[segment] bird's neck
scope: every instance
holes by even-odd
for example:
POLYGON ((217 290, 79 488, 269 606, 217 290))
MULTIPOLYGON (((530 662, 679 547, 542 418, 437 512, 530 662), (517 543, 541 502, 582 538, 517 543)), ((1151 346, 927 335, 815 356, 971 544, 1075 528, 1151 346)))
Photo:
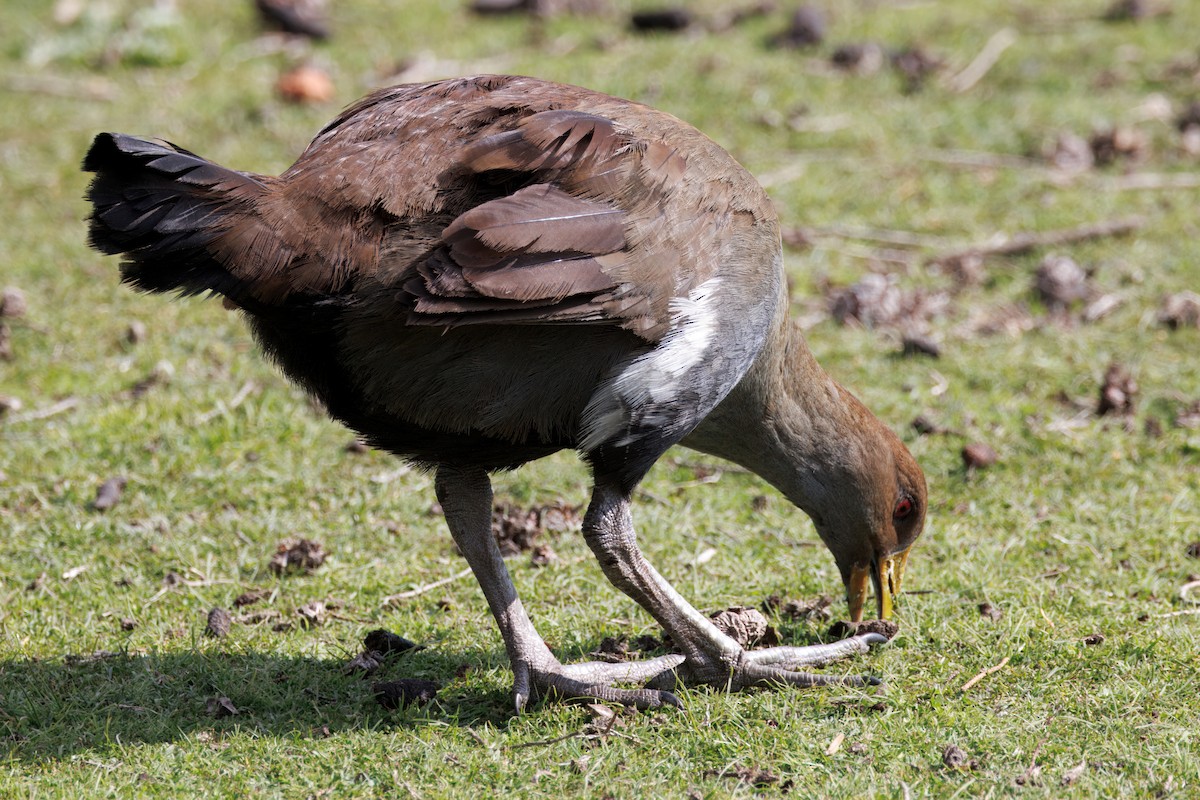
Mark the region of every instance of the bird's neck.
POLYGON ((784 320, 744 379, 682 444, 686 446, 733 461, 759 475, 815 519, 835 499, 831 496, 847 463, 847 449, 863 447, 862 439, 873 420, 863 420, 871 414, 820 367, 798 330, 784 320))

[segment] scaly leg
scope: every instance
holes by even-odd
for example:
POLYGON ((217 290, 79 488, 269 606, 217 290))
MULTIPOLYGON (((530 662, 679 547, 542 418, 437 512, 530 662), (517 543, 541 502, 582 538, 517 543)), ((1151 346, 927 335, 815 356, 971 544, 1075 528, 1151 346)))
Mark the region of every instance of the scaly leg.
POLYGON ((646 609, 662 626, 683 651, 686 659, 673 674, 665 673, 656 677, 650 685, 659 688, 671 688, 675 682, 712 684, 736 690, 751 686, 782 683, 803 687, 830 684, 865 685, 879 683, 878 679, 854 676, 846 677, 797 672, 795 668, 829 663, 851 654, 868 651, 871 644, 885 642, 886 638, 877 634, 860 635, 833 644, 804 647, 781 647, 747 652, 685 600, 645 559, 637 544, 627 494, 613 485, 598 479, 584 523, 584 536, 610 581, 646 609))
POLYGON ((615 683, 643 683, 664 673, 669 673, 683 661, 683 656, 670 655, 644 661, 613 664, 595 661, 563 666, 549 650, 529 619, 518 596, 491 531, 492 491, 488 475, 481 469, 442 466, 436 472, 435 489, 453 538, 476 576, 498 625, 514 674, 514 698, 517 712, 521 713, 533 693, 541 692, 567 698, 591 698, 646 708, 665 704, 680 705, 679 700, 668 691, 648 688, 632 690, 616 688, 615 683))

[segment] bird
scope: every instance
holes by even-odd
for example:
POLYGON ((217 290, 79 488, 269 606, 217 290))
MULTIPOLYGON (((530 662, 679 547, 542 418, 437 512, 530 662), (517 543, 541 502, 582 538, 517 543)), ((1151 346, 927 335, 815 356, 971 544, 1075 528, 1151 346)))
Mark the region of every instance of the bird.
POLYGON ((277 177, 227 169, 166 141, 115 133, 96 134, 81 166, 90 174, 89 244, 101 253, 120 256, 122 282, 144 292, 215 296, 243 315, 262 349, 287 376, 369 444, 430 472, 449 532, 476 577, 499 630, 513 673, 513 708, 520 714, 532 699, 594 699, 645 708, 679 704, 679 687, 705 684, 729 689, 878 683, 875 677, 804 671, 871 649, 887 637, 867 632, 829 644, 744 649, 681 595, 643 556, 633 522, 630 497, 651 468, 674 444, 732 461, 755 473, 808 515, 839 569, 853 621, 861 620, 872 583, 877 617, 890 617, 912 546, 925 525, 927 489, 923 472, 900 438, 819 365, 789 314, 779 219, 764 189, 729 153, 692 126, 652 107, 587 89, 523 76, 481 75, 379 89, 350 106, 318 133, 293 165, 277 177), (491 531, 492 476, 562 450, 574 450, 590 470, 592 486, 581 533, 609 581, 652 615, 680 652, 626 663, 562 663, 543 642, 515 588, 491 531))

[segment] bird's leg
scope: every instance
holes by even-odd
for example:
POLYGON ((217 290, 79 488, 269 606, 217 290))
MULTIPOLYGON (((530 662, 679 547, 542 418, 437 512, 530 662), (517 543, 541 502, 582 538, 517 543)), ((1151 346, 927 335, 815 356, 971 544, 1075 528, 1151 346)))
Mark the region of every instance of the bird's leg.
POLYGON ((802 686, 833 684, 860 685, 879 682, 873 678, 831 676, 793 671, 800 667, 826 664, 854 653, 866 652, 872 644, 887 640, 878 634, 865 634, 831 644, 806 647, 780 647, 747 652, 683 598, 644 557, 637 544, 627 494, 615 486, 598 479, 584 522, 584 536, 609 580, 647 610, 662 626, 684 653, 685 661, 674 672, 661 674, 652 681, 651 686, 670 688, 677 678, 685 683, 697 682, 723 686, 736 690, 755 685, 781 683, 802 686))
POLYGON ((678 705, 679 701, 670 692, 653 689, 628 690, 613 687, 615 683, 642 683, 677 666, 683 659, 678 656, 665 656, 648 661, 611 664, 597 661, 563 666, 549 650, 529 619, 518 596, 491 530, 492 492, 489 476, 481 469, 443 466, 438 469, 435 481, 436 492, 452 535, 480 584, 501 633, 514 674, 514 698, 517 712, 521 712, 532 695, 541 692, 567 698, 592 698, 646 708, 668 703, 678 705))

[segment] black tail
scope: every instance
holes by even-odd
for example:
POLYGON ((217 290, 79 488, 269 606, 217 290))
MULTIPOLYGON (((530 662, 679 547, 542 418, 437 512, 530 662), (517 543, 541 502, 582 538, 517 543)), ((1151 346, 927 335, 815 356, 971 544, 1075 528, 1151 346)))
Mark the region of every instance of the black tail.
POLYGON ((125 255, 121 268, 122 280, 142 290, 159 292, 176 290, 186 295, 212 291, 237 299, 248 290, 247 281, 254 265, 234 263, 237 256, 225 236, 246 225, 257 227, 255 203, 269 191, 267 185, 257 177, 223 168, 169 143, 150 141, 122 134, 104 133, 97 135, 83 162, 83 170, 97 174, 86 194, 94 209, 89 219, 89 245, 104 253, 125 255))

